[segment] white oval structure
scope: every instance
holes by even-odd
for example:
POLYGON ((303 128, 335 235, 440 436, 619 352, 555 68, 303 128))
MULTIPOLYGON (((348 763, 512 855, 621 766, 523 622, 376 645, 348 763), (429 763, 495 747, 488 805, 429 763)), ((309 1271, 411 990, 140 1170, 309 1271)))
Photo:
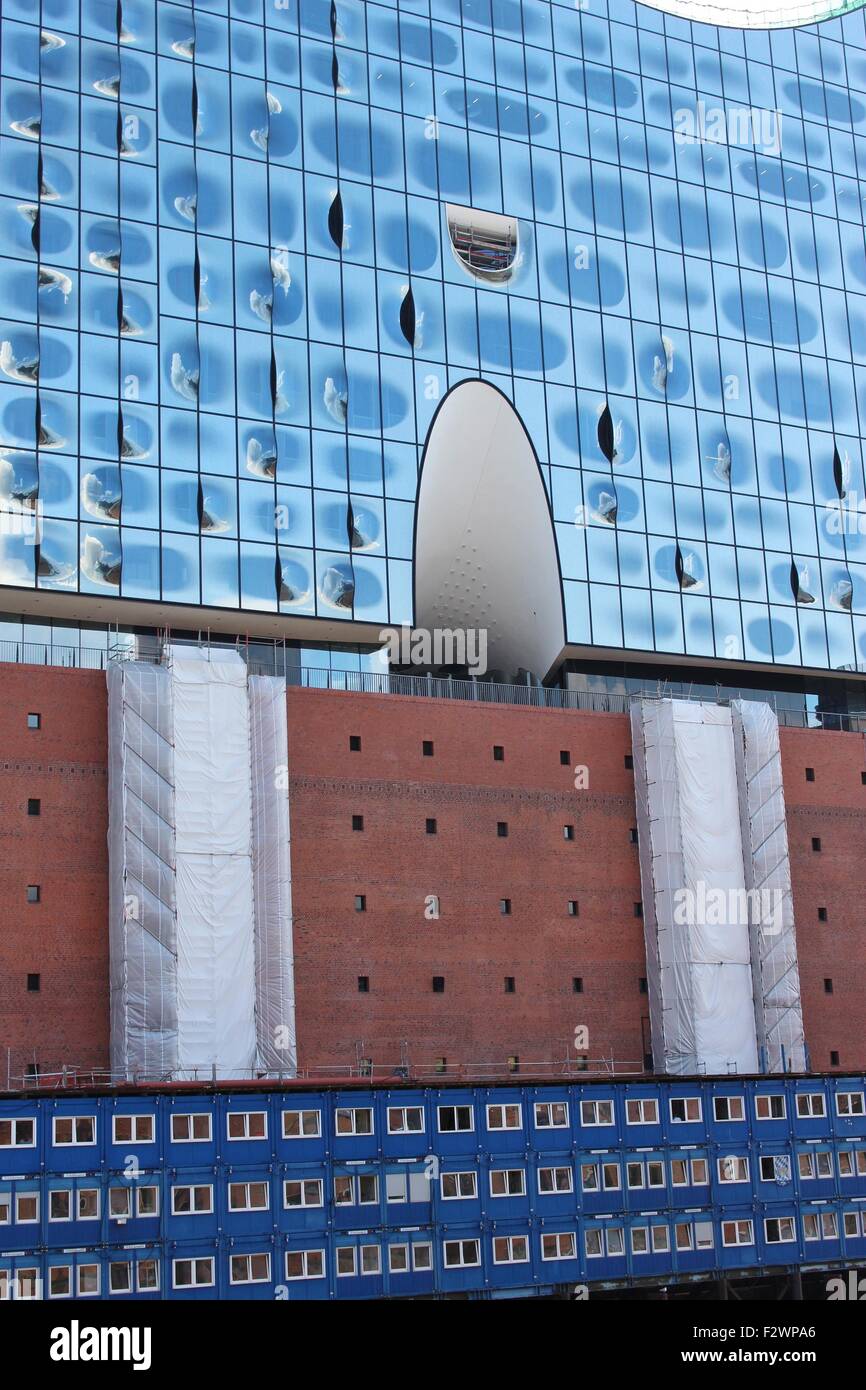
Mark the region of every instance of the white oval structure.
POLYGON ((418 492, 414 555, 415 627, 428 630, 473 630, 484 634, 488 668, 504 672, 511 679, 521 667, 542 678, 557 664, 566 640, 559 561, 548 500, 534 447, 511 403, 500 391, 480 379, 460 383, 445 397, 433 421, 426 443, 418 492))
POLYGON ((844 15, 863 6, 866 0, 805 0, 781 0, 777 3, 758 3, 754 0, 642 0, 647 6, 684 19, 720 26, 747 29, 763 29, 783 27, 797 27, 844 15))

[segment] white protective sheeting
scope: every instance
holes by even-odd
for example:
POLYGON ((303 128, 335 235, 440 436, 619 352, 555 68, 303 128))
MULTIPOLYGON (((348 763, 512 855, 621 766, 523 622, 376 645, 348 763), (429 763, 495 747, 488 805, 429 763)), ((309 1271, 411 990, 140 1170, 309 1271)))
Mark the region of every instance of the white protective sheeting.
POLYGON ((632 716, 638 789, 639 835, 649 987, 658 996, 651 1002, 654 1060, 657 1069, 676 1074, 756 1071, 758 1065, 748 924, 736 770, 730 710, 722 706, 681 701, 639 701, 633 707, 632 716))
POLYGON ((255 1066, 255 956, 253 920, 250 736, 246 665, 235 651, 174 647, 169 653, 173 703, 176 849, 178 1070, 183 1074, 202 1068, 214 1068, 219 1076, 247 1072, 255 1066))
POLYGON ((177 995, 173 760, 170 676, 163 668, 111 662, 108 672, 109 768, 109 911, 111 1068, 117 1074, 161 1076, 173 1073, 177 1065, 177 995))
POLYGON ((786 815, 777 717, 767 703, 739 700, 731 706, 740 786, 740 809, 747 886, 757 909, 752 916, 751 939, 758 1045, 763 1069, 772 1072, 807 1070, 787 836, 786 815))
POLYGON ((295 1074, 296 1050, 294 993, 286 687, 284 680, 270 677, 249 677, 249 687, 253 836, 253 866, 255 909, 257 1065, 265 1071, 295 1074))

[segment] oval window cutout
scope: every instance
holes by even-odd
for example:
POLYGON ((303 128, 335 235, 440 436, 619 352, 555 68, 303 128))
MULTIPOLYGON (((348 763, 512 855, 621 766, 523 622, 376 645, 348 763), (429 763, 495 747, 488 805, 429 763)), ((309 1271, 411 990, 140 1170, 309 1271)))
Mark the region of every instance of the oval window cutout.
POLYGON ((506 283, 512 278, 518 262, 519 246, 518 219, 501 214, 492 213, 452 204, 446 204, 446 219, 453 253, 459 264, 474 277, 490 283, 506 283))

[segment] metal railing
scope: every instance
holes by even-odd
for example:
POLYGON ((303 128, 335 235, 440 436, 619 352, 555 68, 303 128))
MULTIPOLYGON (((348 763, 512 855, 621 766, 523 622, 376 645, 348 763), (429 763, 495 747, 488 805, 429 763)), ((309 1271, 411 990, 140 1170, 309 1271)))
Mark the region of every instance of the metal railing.
MULTIPOLYGON (((728 704, 737 695, 725 693, 719 688, 714 697, 703 688, 693 692, 670 689, 664 682, 626 693, 487 681, 474 677, 462 680, 455 677, 294 666, 289 663, 290 650, 276 643, 267 658, 260 656, 261 643, 249 649, 240 642, 235 648, 246 661, 251 674, 283 676, 288 687, 354 693, 440 699, 540 708, 605 713, 628 714, 633 700, 675 698, 728 704)), ((163 659, 158 644, 149 650, 120 644, 107 649, 6 640, 0 641, 0 662, 90 670, 105 670, 111 660, 135 660, 158 663, 163 659)), ((866 733, 866 711, 810 711, 785 707, 772 692, 755 692, 753 696, 772 705, 781 727, 866 733)), ((741 698, 752 698, 748 690, 740 691, 741 698)), ((201 648, 212 645, 202 641, 201 648)))
POLYGON ((86 1087, 196 1085, 204 1087, 248 1083, 258 1083, 265 1086, 285 1083, 317 1085, 368 1081, 377 1084, 402 1081, 430 1084, 445 1081, 478 1084, 510 1080, 541 1081, 563 1078, 643 1076, 646 1072, 643 1063, 606 1058, 575 1057, 520 1062, 514 1065, 506 1061, 451 1063, 442 1066, 436 1062, 348 1063, 343 1065, 303 1067, 297 1070, 273 1071, 252 1069, 224 1071, 208 1066, 161 1073, 129 1072, 67 1066, 58 1071, 6 1076, 7 1091, 80 1089, 86 1087))

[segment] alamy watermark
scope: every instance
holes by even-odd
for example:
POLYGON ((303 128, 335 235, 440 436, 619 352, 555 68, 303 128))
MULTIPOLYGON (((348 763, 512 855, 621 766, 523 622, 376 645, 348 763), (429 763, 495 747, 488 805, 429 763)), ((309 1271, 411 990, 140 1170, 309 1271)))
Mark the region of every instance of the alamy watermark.
POLYGON ((711 888, 704 881, 699 879, 695 888, 683 887, 676 889, 673 895, 674 902, 673 921, 678 925, 701 926, 759 926, 765 935, 779 935, 784 925, 784 893, 779 889, 711 888))
POLYGON ((756 107, 709 107, 699 99, 694 108, 679 108, 673 114, 674 144, 710 143, 752 147, 767 153, 779 154, 781 150, 782 130, 782 113, 777 109, 767 109, 756 107))
POLYGON ((472 675, 483 675, 487 670, 487 629, 465 628, 412 628, 406 625, 399 628, 385 628, 380 631, 378 640, 387 650, 389 662, 395 666, 444 667, 465 667, 472 675))

